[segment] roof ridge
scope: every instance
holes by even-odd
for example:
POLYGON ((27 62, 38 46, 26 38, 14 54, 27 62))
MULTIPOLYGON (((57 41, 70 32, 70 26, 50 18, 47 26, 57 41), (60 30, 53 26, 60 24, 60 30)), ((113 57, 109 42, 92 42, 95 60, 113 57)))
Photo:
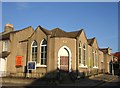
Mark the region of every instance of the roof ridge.
POLYGON ((11 31, 13 32, 17 32, 22 31, 28 28, 32 28, 33 30, 33 27, 32 26, 28 26, 28 27, 23 28, 19 30, 11 31))
POLYGON ((43 27, 39 25, 38 27, 46 34, 51 34, 51 31, 46 29, 47 28, 43 28, 43 27))
POLYGON ((58 28, 54 28, 49 31, 52 31, 57 30, 65 32, 67 31, 61 30, 63 29, 56 27, 58 28))

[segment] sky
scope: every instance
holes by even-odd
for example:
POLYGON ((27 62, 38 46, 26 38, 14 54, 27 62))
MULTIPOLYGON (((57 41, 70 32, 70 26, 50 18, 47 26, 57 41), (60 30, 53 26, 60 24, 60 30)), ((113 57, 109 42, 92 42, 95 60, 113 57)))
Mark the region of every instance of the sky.
POLYGON ((110 47, 112 50, 112 52, 114 52, 118 51, 118 3, 116 2, 2 2, 2 30, 0 30, 0 32, 4 30, 4 27, 6 23, 14 24, 13 25, 15 30, 19 30, 29 26, 31 26, 35 29, 36 29, 38 25, 39 25, 49 30, 53 29, 54 28, 59 28, 65 31, 76 31, 82 29, 84 29, 86 35, 88 39, 91 38, 96 37, 99 47, 102 48, 110 47))

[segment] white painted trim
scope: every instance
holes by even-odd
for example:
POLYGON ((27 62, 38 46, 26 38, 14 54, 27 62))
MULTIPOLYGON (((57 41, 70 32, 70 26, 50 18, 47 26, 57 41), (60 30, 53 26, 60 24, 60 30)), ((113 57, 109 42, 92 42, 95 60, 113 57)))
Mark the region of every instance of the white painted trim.
MULTIPOLYGON (((85 59, 85 65, 87 65, 87 50, 86 52, 87 48, 86 50, 87 47, 85 42, 82 47, 83 48, 83 53, 82 51, 83 58, 82 59, 84 62, 84 58, 85 59), (85 57, 84 57, 84 53, 83 55, 84 52, 85 50, 85 57), (85 49, 84 47, 85 45, 85 49)), ((83 62, 81 63, 83 64, 83 62)))
POLYGON ((3 44, 2 47, 2 51, 8 51, 8 45, 9 47, 8 42, 8 40, 5 40, 1 43, 3 44), (7 44, 7 45, 6 46, 6 44, 7 44))
POLYGON ((47 65, 38 65, 35 67, 47 67, 47 65))
POLYGON ((99 68, 95 66, 92 68, 97 68, 95 69, 99 68))
MULTIPOLYGON (((32 47, 34 46, 32 46, 35 41, 37 42, 37 46, 36 47, 38 48, 38 42, 35 40, 33 40, 31 44, 31 50, 30 57, 30 61, 32 61, 32 47)), ((38 54, 38 49, 37 51, 38 54)))
POLYGON ((40 63, 38 63, 37 62, 36 67, 47 67, 47 65, 40 65, 40 63))
POLYGON ((60 50, 62 49, 66 49, 68 51, 69 59, 69 72, 71 72, 72 68, 72 54, 70 49, 66 46, 62 46, 58 51, 58 57, 57 66, 60 70, 60 50))
POLYGON ((88 66, 86 64, 84 67, 84 64, 80 64, 79 67, 82 68, 88 68, 88 66))
MULTIPOLYGON (((44 40, 47 41, 45 38, 43 38, 40 43, 40 48, 39 46, 40 50, 39 56, 40 64, 39 62, 40 66, 38 67, 47 67, 47 65, 41 65, 41 47, 43 46, 47 46, 47 43, 46 45, 42 45, 42 44, 44 40)), ((47 56, 45 59, 47 60, 47 56)), ((46 64, 47 64, 47 63, 46 62, 46 64)))
POLYGON ((27 70, 36 70, 36 61, 28 61, 27 64, 27 70), (35 69, 28 69, 28 64, 34 62, 35 64, 35 69))
POLYGON ((79 61, 79 67, 80 65, 81 64, 82 64, 82 58, 83 60, 82 55, 82 45, 81 40, 79 43, 80 47, 78 48, 78 55, 79 59, 81 58, 81 63, 79 61), (81 49, 81 53, 80 54, 79 51, 80 53, 79 49, 81 49), (82 56, 79 57, 79 54, 82 56))

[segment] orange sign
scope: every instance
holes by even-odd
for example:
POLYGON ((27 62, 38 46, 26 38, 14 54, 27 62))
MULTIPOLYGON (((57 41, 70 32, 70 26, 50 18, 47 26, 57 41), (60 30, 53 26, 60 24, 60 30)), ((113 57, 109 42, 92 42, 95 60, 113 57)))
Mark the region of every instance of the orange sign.
POLYGON ((16 56, 16 66, 22 66, 22 56, 16 56))

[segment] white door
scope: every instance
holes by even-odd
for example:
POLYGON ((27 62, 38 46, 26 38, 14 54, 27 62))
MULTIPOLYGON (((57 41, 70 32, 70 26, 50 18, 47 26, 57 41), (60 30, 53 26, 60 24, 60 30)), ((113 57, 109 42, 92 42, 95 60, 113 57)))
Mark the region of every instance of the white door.
POLYGON ((7 60, 6 62, 7 59, 5 58, 0 58, 0 76, 6 76, 6 69, 7 65, 6 67, 7 63, 6 64, 7 60))

